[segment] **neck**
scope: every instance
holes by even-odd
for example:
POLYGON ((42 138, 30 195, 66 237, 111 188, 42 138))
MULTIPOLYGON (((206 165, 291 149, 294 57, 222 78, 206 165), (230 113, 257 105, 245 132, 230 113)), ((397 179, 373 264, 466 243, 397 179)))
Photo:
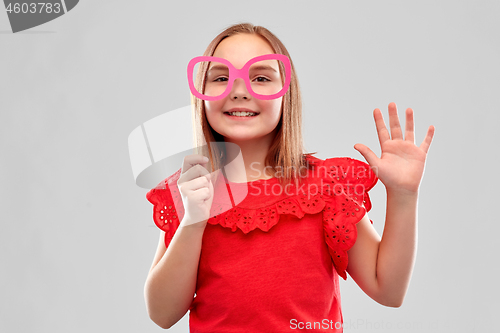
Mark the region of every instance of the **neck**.
POLYGON ((224 168, 228 179, 233 182, 247 182, 260 179, 266 179, 271 178, 273 174, 269 167, 266 171, 265 159, 274 137, 274 131, 264 137, 250 140, 241 141, 237 141, 225 139, 225 141, 233 144, 226 145, 227 161, 235 161, 234 163, 230 163, 224 168))

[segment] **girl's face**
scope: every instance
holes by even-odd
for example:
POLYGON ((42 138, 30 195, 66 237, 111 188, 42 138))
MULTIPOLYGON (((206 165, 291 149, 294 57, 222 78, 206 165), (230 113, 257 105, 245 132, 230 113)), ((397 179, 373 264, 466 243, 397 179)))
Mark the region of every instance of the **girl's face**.
MULTIPOLYGON (((237 143, 250 140, 269 138, 269 143, 275 135, 275 129, 279 122, 281 115, 281 109, 282 97, 271 100, 261 100, 254 97, 247 91, 244 81, 240 78, 234 81, 232 89, 229 95, 222 99, 214 101, 204 101, 207 119, 213 129, 224 137, 226 141, 237 143), (258 112, 259 114, 253 117, 231 117, 224 113, 233 109, 245 109, 251 112, 258 112)), ((226 59, 232 63, 235 68, 240 69, 244 66, 247 61, 257 56, 274 53, 268 42, 258 35, 241 33, 224 39, 217 47, 213 55, 215 57, 220 57, 226 59)))

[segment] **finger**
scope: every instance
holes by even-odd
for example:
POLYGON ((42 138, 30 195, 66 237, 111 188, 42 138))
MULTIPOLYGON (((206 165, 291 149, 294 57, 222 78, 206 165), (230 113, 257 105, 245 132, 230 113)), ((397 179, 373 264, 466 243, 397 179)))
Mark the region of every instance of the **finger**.
POLYGON ((414 136, 414 114, 412 109, 408 108, 406 111, 406 117, 405 136, 405 140, 410 142, 415 143, 414 136))
MULTIPOLYGON (((186 172, 186 178, 192 178, 189 180, 184 180, 183 182, 179 182, 179 184, 181 184, 183 192, 187 194, 187 191, 195 191, 202 188, 208 188, 210 181, 207 177, 202 176, 204 175, 198 176, 198 175, 204 171, 199 172, 196 167, 193 167, 186 172)), ((208 176, 208 172, 207 170, 207 174, 208 176)))
MULTIPOLYGON (((211 176, 207 169, 201 164, 196 164, 189 168, 188 170, 181 174, 181 175, 177 181, 178 184, 188 182, 194 179, 202 177, 208 179, 206 180, 210 180, 211 176)), ((205 164, 206 166, 206 163, 202 163, 205 164)))
POLYGON ((391 102, 388 107, 389 113, 389 121, 391 134, 391 138, 394 140, 401 140, 403 139, 402 132, 400 125, 399 117, 398 117, 396 104, 393 102, 391 102))
POLYGON ((182 185, 183 190, 186 194, 190 192, 198 193, 203 192, 204 194, 206 190, 210 190, 210 185, 209 187, 210 182, 204 177, 200 177, 192 180, 186 183, 182 184, 182 185))
POLYGON ((188 155, 184 157, 182 169, 182 174, 183 174, 187 171, 194 166, 198 164, 203 165, 207 165, 205 164, 209 162, 204 160, 204 156, 203 155, 195 154, 191 154, 193 155, 188 155))
POLYGON ((420 147, 425 153, 427 153, 431 144, 435 131, 435 127, 431 125, 432 126, 429 126, 426 136, 423 141, 420 147))
POLYGON ((356 144, 355 143, 354 148, 355 149, 363 156, 370 166, 375 166, 377 163, 378 158, 374 152, 369 148, 366 146, 362 144, 356 144))
POLYGON ((190 194, 190 197, 194 200, 199 202, 208 200, 209 198, 210 200, 210 195, 211 193, 209 188, 208 187, 204 187, 199 189, 192 191, 194 192, 190 194))
POLYGON ((390 136, 385 124, 381 111, 377 108, 376 107, 373 114, 376 126, 378 136, 381 147, 385 141, 390 140, 390 136))

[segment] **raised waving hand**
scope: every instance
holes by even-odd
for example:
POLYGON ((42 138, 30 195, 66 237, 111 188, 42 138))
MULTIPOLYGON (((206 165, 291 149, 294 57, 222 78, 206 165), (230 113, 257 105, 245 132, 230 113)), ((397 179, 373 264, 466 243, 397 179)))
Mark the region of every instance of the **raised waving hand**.
POLYGON ((377 107, 373 113, 381 149, 381 154, 380 158, 368 147, 362 144, 357 144, 353 147, 360 152, 379 178, 382 183, 386 186, 387 190, 409 192, 418 192, 419 187, 423 174, 428 150, 431 144, 435 129, 432 125, 428 128, 426 136, 420 146, 415 145, 414 132, 414 117, 412 108, 406 109, 406 122, 404 136, 400 125, 396 104, 393 102, 388 105, 390 133, 386 126, 381 112, 377 107))

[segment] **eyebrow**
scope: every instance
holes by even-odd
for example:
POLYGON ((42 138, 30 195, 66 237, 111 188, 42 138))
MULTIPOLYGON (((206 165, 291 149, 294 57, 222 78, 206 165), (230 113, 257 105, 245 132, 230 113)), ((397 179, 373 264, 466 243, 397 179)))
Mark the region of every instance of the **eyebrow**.
POLYGON ((207 70, 209 71, 212 70, 228 70, 228 67, 223 65, 215 65, 211 67, 207 70))
POLYGON ((277 72, 274 68, 268 65, 261 65, 253 67, 252 68, 252 65, 250 69, 255 70, 271 70, 275 72, 277 72))

